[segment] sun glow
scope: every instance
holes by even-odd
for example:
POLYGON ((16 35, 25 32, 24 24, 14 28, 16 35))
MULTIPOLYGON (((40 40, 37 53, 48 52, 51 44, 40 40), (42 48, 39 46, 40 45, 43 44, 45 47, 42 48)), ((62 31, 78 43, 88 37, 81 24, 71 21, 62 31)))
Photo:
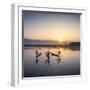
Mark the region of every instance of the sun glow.
POLYGON ((60 39, 59 42, 63 42, 64 41, 60 39))

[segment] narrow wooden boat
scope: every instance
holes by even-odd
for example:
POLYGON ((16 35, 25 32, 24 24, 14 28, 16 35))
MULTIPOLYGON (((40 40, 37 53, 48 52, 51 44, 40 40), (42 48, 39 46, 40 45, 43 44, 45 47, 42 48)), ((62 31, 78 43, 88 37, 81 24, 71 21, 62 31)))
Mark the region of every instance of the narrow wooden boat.
POLYGON ((59 57, 59 54, 56 54, 51 52, 51 55, 58 57, 59 57))

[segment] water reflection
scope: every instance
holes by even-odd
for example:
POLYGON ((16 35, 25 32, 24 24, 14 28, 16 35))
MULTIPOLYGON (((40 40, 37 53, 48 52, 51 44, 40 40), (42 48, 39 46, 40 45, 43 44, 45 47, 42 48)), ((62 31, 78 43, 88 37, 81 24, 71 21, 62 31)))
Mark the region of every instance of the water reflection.
POLYGON ((29 48, 24 48, 24 58, 23 62, 24 64, 24 77, 30 77, 45 76, 61 75, 79 75, 80 73, 80 50, 78 49, 74 49, 76 50, 67 48, 53 47, 48 48, 46 47, 39 47, 41 48, 35 47, 27 47, 29 48))
POLYGON ((61 59, 60 57, 56 59, 57 63, 60 63, 61 59))
POLYGON ((38 64, 38 58, 36 58, 35 63, 38 64))
POLYGON ((50 64, 50 59, 46 59, 45 62, 46 64, 50 64))

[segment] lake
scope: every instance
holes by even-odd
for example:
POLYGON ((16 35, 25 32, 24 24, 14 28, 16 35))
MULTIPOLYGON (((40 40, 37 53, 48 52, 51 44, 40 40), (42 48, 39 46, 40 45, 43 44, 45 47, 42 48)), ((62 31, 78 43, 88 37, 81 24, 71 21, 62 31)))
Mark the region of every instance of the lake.
POLYGON ((65 48, 63 47, 35 47, 31 46, 33 47, 24 47, 23 54, 23 61, 24 77, 33 77, 48 76, 59 76, 74 75, 80 75, 80 49, 65 48), (37 52, 42 54, 38 57, 36 57, 36 51, 39 51, 37 52), (46 56, 47 51, 48 52, 50 52, 49 57, 46 56), (57 55, 58 54, 60 56, 54 56, 57 55), (53 54, 51 54, 52 52, 53 54), (55 55, 53 55, 54 53, 55 55))

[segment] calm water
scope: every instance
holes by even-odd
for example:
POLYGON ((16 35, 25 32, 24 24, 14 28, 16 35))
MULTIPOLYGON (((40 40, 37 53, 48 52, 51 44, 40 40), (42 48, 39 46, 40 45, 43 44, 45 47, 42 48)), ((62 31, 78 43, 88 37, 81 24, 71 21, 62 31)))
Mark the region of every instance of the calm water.
POLYGON ((76 50, 65 48, 55 48, 39 47, 27 47, 29 48, 24 48, 24 58, 23 62, 24 66, 24 77, 32 77, 47 76, 51 76, 66 75, 80 75, 80 50, 76 49, 78 50, 74 49, 76 50), (59 57, 55 56, 54 56, 50 54, 50 58, 49 59, 47 58, 45 53, 48 51, 56 54, 60 51, 61 52, 59 57), (42 55, 37 58, 36 59, 36 55, 35 53, 37 49, 39 51, 37 52, 42 52, 42 55))

